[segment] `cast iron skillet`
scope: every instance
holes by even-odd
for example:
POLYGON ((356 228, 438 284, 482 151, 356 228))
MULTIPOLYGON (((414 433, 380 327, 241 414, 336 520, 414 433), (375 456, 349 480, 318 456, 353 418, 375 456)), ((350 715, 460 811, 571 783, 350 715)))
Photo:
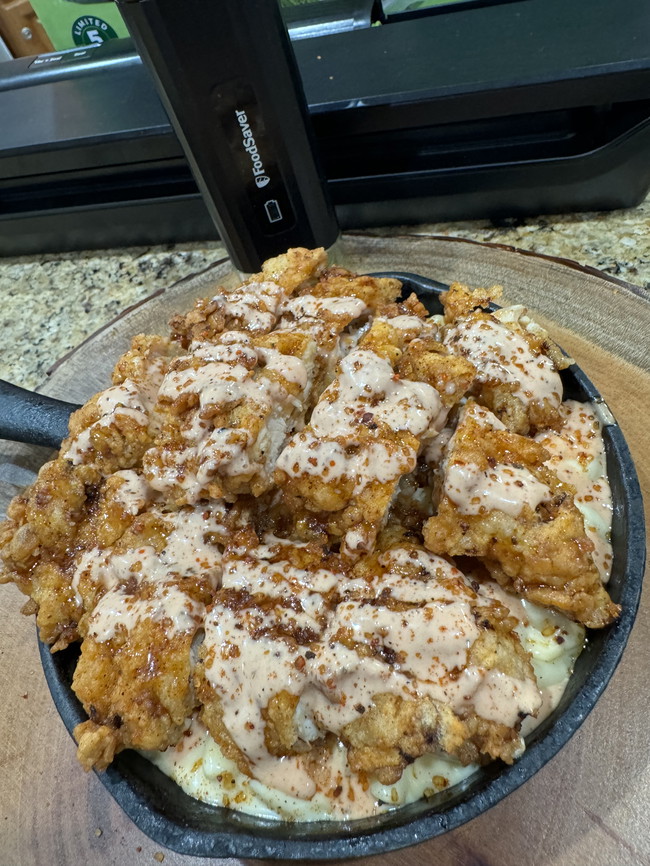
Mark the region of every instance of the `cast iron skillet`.
MULTIPOLYGON (((577 366, 562 371, 565 398, 592 402, 601 407, 609 477, 614 501, 612 536, 614 557, 609 593, 622 607, 621 617, 610 627, 589 633, 588 645, 576 662, 576 668, 558 708, 528 739, 526 753, 510 768, 496 761, 447 791, 379 816, 349 822, 318 822, 293 824, 262 819, 216 807, 192 799, 158 769, 135 752, 121 752, 106 772, 98 774, 103 784, 137 826, 158 843, 184 854, 197 856, 313 860, 364 856, 398 849, 436 837, 478 816, 524 783, 549 761, 578 729, 599 698, 619 662, 629 636, 638 607, 645 561, 645 533, 640 487, 626 442, 597 389, 577 366)), ((69 732, 87 716, 70 687, 79 650, 76 645, 53 655, 40 643, 40 655, 51 694, 69 732)), ((438 296, 448 286, 413 274, 382 272, 374 276, 398 278, 404 285, 405 296, 414 290, 432 313, 442 312, 438 296)), ((53 430, 45 444, 57 445, 65 431, 53 430)), ((19 438, 7 435, 5 427, 0 436, 19 438)))

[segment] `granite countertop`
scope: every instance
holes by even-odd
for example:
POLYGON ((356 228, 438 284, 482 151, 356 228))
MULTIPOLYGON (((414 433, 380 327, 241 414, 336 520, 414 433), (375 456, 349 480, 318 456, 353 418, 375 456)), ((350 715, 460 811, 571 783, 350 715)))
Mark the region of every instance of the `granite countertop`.
MULTIPOLYGON (((54 362, 127 307, 145 298, 153 292, 203 268, 226 255, 223 245, 218 242, 141 247, 0 259, 0 285, 1 317, 6 349, 0 361, 0 377, 31 389, 39 385, 54 362)), ((650 196, 636 208, 603 213, 589 213, 533 218, 498 226, 484 220, 371 229, 364 233, 376 235, 436 235, 461 237, 513 246, 532 251, 574 260, 594 267, 647 290, 650 299, 650 201, 650 196)))

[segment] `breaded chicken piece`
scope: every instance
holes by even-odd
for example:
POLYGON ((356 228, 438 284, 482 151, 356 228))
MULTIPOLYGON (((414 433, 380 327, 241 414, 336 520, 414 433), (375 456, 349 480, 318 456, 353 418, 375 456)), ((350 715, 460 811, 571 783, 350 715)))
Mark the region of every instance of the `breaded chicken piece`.
POLYGON ((445 408, 450 409, 469 391, 476 377, 476 367, 464 358, 454 356, 447 351, 443 344, 432 338, 417 338, 409 342, 397 366, 397 374, 403 378, 426 382, 435 387, 445 408))
POLYGON ((483 309, 498 293, 493 289, 471 291, 465 286, 455 282, 441 297, 445 310, 446 331, 443 342, 450 352, 467 359, 476 367, 477 375, 472 393, 479 403, 486 406, 513 432, 525 435, 540 429, 557 428, 561 421, 559 410, 562 398, 562 384, 558 372, 570 364, 572 359, 565 358, 540 327, 532 325, 522 308, 509 308, 491 313, 483 309))
POLYGON ((191 684, 191 651, 194 637, 202 622, 205 606, 211 599, 214 589, 206 577, 191 578, 184 577, 160 583, 145 579, 132 588, 126 584, 105 593, 88 620, 88 629, 71 686, 89 715, 89 720, 77 726, 74 732, 78 745, 78 758, 85 769, 105 769, 115 754, 125 748, 162 749, 177 742, 197 702, 191 684))
POLYGON ((105 477, 119 469, 130 469, 138 465, 145 451, 152 445, 158 426, 154 408, 158 388, 166 371, 172 352, 169 341, 162 338, 140 335, 133 339, 132 348, 118 361, 113 377, 113 385, 90 399, 83 407, 72 414, 69 424, 69 436, 62 444, 60 455, 75 464, 94 464, 105 477))
POLYGON ((228 757, 236 761, 243 771, 258 778, 268 757, 267 747, 281 748, 280 691, 292 693, 303 680, 302 671, 327 622, 337 587, 343 576, 340 561, 315 544, 298 544, 272 537, 259 544, 254 533, 249 530, 235 536, 224 554, 222 583, 205 618, 205 636, 195 674, 196 688, 203 705, 200 718, 228 757), (275 687, 276 682, 284 683, 283 688, 275 687))
POLYGON ((361 655, 385 662, 395 679, 405 677, 402 687, 374 695, 371 706, 341 730, 341 737, 348 747, 348 759, 352 769, 372 775, 385 785, 396 782, 407 765, 424 753, 447 752, 467 764, 486 755, 511 763, 524 747, 519 731, 520 719, 512 707, 518 703, 522 714, 535 713, 540 703, 535 676, 528 653, 524 651, 514 630, 517 622, 503 605, 483 595, 460 572, 443 560, 429 555, 418 545, 408 541, 390 542, 391 533, 381 537, 382 550, 356 564, 350 589, 340 604, 338 639, 361 655), (492 690, 507 682, 512 701, 507 718, 498 711, 492 690), (453 629, 446 643, 439 643, 441 632, 453 629), (459 640, 458 657, 453 656, 453 640, 459 640), (385 611, 375 609, 380 597, 385 611))
POLYGON ((241 285, 230 289, 220 287, 214 296, 197 300, 193 308, 187 314, 174 316, 170 322, 172 337, 186 350, 194 342, 216 342, 225 331, 234 330, 241 330, 251 334, 267 334, 276 326, 283 303, 287 298, 287 293, 277 282, 252 278, 241 285))
POLYGON ((267 757, 315 756, 333 733, 347 745, 350 766, 387 784, 397 781, 406 765, 424 753, 444 751, 466 761, 487 754, 509 761, 524 748, 518 729, 521 714, 536 712, 540 699, 530 659, 513 630, 517 622, 499 602, 476 591, 456 568, 411 542, 397 541, 399 532, 382 536, 380 551, 358 562, 347 576, 341 561, 312 546, 284 542, 250 547, 237 543, 224 558, 223 586, 207 616, 197 688, 203 703, 202 720, 227 754, 247 773, 263 781, 267 757), (504 690, 513 693, 505 715, 499 702, 504 690))
POLYGON ((318 297, 355 297, 363 301, 368 308, 377 313, 388 305, 394 303, 399 297, 402 289, 402 285, 399 280, 391 278, 381 278, 368 275, 358 275, 340 267, 330 267, 320 275, 318 282, 309 288, 309 293, 318 297))
POLYGON ((341 736, 348 748, 348 762, 353 772, 366 774, 387 785, 397 782, 401 777, 403 770, 416 759, 427 753, 438 753, 457 754, 465 742, 467 734, 465 725, 446 704, 426 696, 418 700, 406 700, 398 695, 388 694, 374 695, 373 705, 358 719, 343 727, 341 736))
POLYGON ((253 279, 262 277, 267 280, 272 280, 280 284, 290 296, 300 291, 309 293, 311 288, 321 277, 327 267, 327 255, 323 247, 313 249, 293 248, 278 256, 267 260, 262 264, 262 273, 257 275, 253 279))
POLYGON ((447 358, 448 368, 444 369, 446 356, 430 350, 409 352, 410 345, 405 330, 391 326, 390 320, 378 319, 362 338, 357 349, 351 352, 340 362, 338 376, 322 395, 306 428, 292 438, 278 459, 275 478, 292 513, 310 512, 321 515, 329 533, 342 539, 342 551, 352 559, 372 549, 376 535, 386 521, 389 509, 401 477, 414 470, 421 446, 436 436, 442 426, 452 399, 459 400, 472 376, 471 364, 447 358), (419 377, 416 381, 399 375, 400 363, 409 371, 418 366, 419 377), (445 401, 427 377, 444 386, 445 401))
POLYGON ((265 262, 261 273, 252 276, 240 285, 228 288, 220 286, 213 297, 197 299, 192 310, 185 314, 174 316, 170 322, 172 338, 187 350, 193 342, 216 342, 221 334, 229 330, 240 330, 250 334, 265 334, 277 327, 286 302, 298 289, 307 289, 325 268, 327 258, 323 248, 312 250, 293 248, 286 253, 265 262))
POLYGON ((318 359, 313 388, 314 401, 333 380, 338 361, 356 347, 362 335, 369 326, 369 317, 373 317, 375 323, 382 319, 393 319, 404 333, 404 339, 411 339, 430 328, 425 319, 427 311, 414 294, 400 303, 395 300, 401 291, 401 284, 397 280, 355 275, 338 267, 325 271, 314 285, 285 302, 279 326, 301 330, 312 335, 318 345, 318 359))
POLYGON ((561 482, 544 463, 549 455, 539 443, 508 431, 491 412, 470 402, 463 410, 445 457, 441 492, 437 514, 424 525, 423 532, 426 546, 436 553, 456 556, 467 555, 479 558, 501 585, 538 604, 557 608, 577 621, 594 628, 602 627, 617 617, 620 608, 612 602, 603 586, 592 556, 593 544, 585 534, 583 518, 573 502, 573 488, 561 482))
POLYGON ((193 641, 221 579, 221 553, 229 534, 228 518, 224 506, 217 504, 165 514, 154 508, 139 515, 112 548, 88 550, 78 561, 73 580, 74 589, 82 599, 86 611, 78 627, 84 639, 72 686, 91 719, 75 728, 80 760, 84 768, 105 768, 115 753, 124 748, 162 749, 176 742, 197 702, 192 685, 193 641))
POLYGON ((1 583, 13 581, 31 600, 24 609, 26 613, 35 613, 41 640, 60 649, 77 638, 76 628, 82 609, 71 588, 70 567, 80 527, 86 518, 88 501, 95 493, 101 482, 97 468, 85 465, 74 466, 68 461, 58 458, 43 466, 36 481, 22 494, 14 499, 8 508, 7 519, 0 527, 0 541, 1 583))
POLYGON ((136 517, 148 505, 150 492, 137 472, 130 470, 119 471, 103 480, 93 466, 83 464, 75 466, 59 457, 42 468, 34 485, 12 503, 4 530, 12 539, 5 545, 0 541, 6 574, 3 581, 12 580, 32 599, 29 612, 36 612, 41 641, 52 645, 53 652, 64 648, 70 643, 80 639, 79 629, 84 613, 93 607, 79 595, 75 576, 79 561, 89 552, 107 548, 121 538, 136 517))
POLYGON ((316 347, 312 338, 305 334, 275 330, 272 334, 252 337, 242 332, 229 332, 217 343, 193 345, 191 353, 175 360, 160 387, 156 411, 163 419, 162 433, 143 458, 144 471, 150 485, 176 506, 208 498, 217 499, 251 493, 257 497, 270 487, 276 459, 289 435, 302 424, 309 398, 316 347))
POLYGON ((280 328, 308 335, 314 341, 316 348, 316 356, 314 361, 310 405, 311 410, 322 392, 333 380, 338 361, 355 346, 362 329, 367 322, 370 310, 363 301, 355 297, 320 297, 310 294, 303 294, 290 299, 284 304, 282 316, 278 324, 280 328))

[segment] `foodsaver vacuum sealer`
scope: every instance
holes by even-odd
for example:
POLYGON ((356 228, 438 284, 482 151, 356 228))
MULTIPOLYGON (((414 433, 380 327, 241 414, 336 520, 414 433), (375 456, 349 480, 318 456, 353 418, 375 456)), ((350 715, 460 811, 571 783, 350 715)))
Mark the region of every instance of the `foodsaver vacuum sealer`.
MULTIPOLYGON (((320 17, 290 9, 287 16, 321 161, 340 224, 345 228, 483 217, 499 222, 541 213, 627 207, 640 202, 650 186, 650 6, 632 0, 608 1, 519 0, 493 5, 443 7, 428 15, 378 16, 374 3, 339 3, 340 15, 330 2, 320 17)), ((215 238, 215 229, 150 78, 129 38, 34 58, 23 58, 0 64, 0 255, 215 238)), ((201 22, 189 21, 178 39, 190 39, 201 22)))

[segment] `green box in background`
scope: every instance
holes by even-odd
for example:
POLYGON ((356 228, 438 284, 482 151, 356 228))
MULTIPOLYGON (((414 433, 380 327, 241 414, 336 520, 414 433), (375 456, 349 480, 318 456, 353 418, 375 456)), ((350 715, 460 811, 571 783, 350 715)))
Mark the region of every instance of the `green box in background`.
POLYGON ((80 46, 98 44, 112 38, 121 38, 129 35, 118 8, 112 1, 86 2, 82 0, 31 0, 31 4, 54 46, 55 50, 63 50, 80 46))

